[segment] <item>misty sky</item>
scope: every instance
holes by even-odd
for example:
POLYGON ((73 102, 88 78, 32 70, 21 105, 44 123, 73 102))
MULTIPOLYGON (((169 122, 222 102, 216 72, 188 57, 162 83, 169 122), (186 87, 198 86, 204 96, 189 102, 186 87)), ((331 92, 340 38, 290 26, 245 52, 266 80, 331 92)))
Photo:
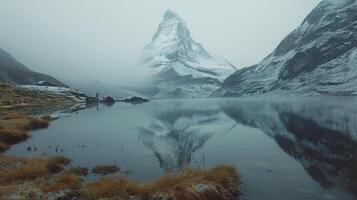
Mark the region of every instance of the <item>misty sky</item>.
POLYGON ((271 53, 281 40, 299 25, 307 14, 318 4, 321 0, 89 0, 0 0, 0 47, 12 54, 13 56, 33 70, 48 73, 63 80, 78 78, 95 79, 108 82, 125 83, 136 80, 145 74, 145 70, 141 67, 136 65, 141 49, 150 42, 167 9, 171 9, 179 14, 187 24, 191 32, 192 37, 210 51, 225 57, 238 68, 245 67, 255 64, 271 53))

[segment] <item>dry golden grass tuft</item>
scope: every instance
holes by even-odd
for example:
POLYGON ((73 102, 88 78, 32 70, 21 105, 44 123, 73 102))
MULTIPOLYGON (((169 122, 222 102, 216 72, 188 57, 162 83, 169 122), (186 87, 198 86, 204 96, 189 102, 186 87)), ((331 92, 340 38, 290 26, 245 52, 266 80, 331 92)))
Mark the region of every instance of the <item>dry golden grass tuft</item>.
POLYGON ((58 175, 58 176, 54 178, 55 180, 53 184, 49 184, 44 187, 43 190, 46 193, 51 192, 62 191, 67 190, 74 191, 78 190, 81 186, 81 181, 77 175, 67 172, 65 172, 58 175))
POLYGON ((26 116, 25 114, 14 112, 10 112, 3 115, 5 116, 0 117, 0 152, 2 152, 8 149, 10 145, 26 140, 29 136, 28 137, 27 131, 32 130, 43 128, 47 128, 49 126, 49 122, 47 120, 26 116))
POLYGON ((128 188, 130 184, 128 181, 122 178, 112 177, 105 177, 101 179, 101 180, 90 183, 85 184, 85 193, 88 199, 110 198, 123 199, 128 199, 129 197, 128 188))
POLYGON ((45 119, 41 119, 35 118, 30 117, 29 119, 29 123, 26 127, 25 125, 25 130, 34 130, 39 129, 48 128, 49 124, 49 121, 45 119))
POLYGON ((56 173, 63 171, 66 164, 63 162, 64 158, 60 157, 49 158, 43 157, 25 158, 21 158, 6 156, 0 156, 0 164, 8 167, 0 167, 0 185, 7 184, 17 183, 36 179, 49 176, 56 173))
POLYGON ((19 186, 20 189, 22 185, 30 181, 31 185, 40 189, 43 193, 63 191, 73 192, 80 195, 82 199, 98 199, 102 198, 115 199, 127 199, 131 196, 137 197, 141 200, 148 200, 162 196, 167 196, 174 200, 234 200, 239 194, 239 178, 238 174, 234 168, 229 166, 221 166, 208 170, 188 170, 178 173, 167 174, 153 181, 145 183, 139 183, 131 181, 123 177, 104 177, 98 181, 90 182, 82 182, 78 176, 70 171, 63 171, 65 165, 69 163, 69 159, 62 157, 49 158, 45 157, 25 158, 20 158, 8 156, 0 156, 0 165, 5 167, 0 168, 0 190, 8 194, 13 186, 19 186), (52 166, 56 166, 55 171, 52 166))
POLYGON ((85 184, 85 190, 89 197, 96 199, 101 197, 110 198, 119 198, 126 199, 130 196, 136 196, 143 200, 147 200, 151 199, 156 195, 168 194, 170 196, 174 199, 181 200, 234 200, 239 194, 239 178, 238 174, 234 168, 230 166, 220 166, 209 170, 189 170, 176 174, 167 174, 151 182, 141 184, 130 181, 120 177, 102 178, 101 180, 94 182, 85 184))
POLYGON ((69 165, 72 161, 72 160, 66 157, 62 156, 59 156, 55 157, 51 157, 51 161, 58 164, 65 166, 69 165))
POLYGON ((5 151, 9 149, 10 147, 8 144, 0 143, 0 153, 5 151))
POLYGON ((10 156, 2 155, 0 157, 0 165, 3 165, 17 163, 23 164, 29 161, 27 160, 29 159, 23 158, 10 156))
POLYGON ((212 183, 223 186, 229 191, 233 193, 234 195, 238 195, 239 193, 239 184, 233 184, 239 182, 239 175, 235 168, 231 166, 223 165, 213 168, 210 173, 205 172, 207 173, 206 174, 204 179, 212 183))
POLYGON ((38 160, 34 161, 32 161, 25 163, 27 164, 17 163, 15 161, 14 166, 0 170, 0 184, 8 184, 30 180, 33 180, 40 177, 44 176, 48 174, 47 172, 46 162, 38 160))
POLYGON ((55 174, 60 172, 64 170, 65 166, 67 166, 72 161, 68 158, 60 156, 61 157, 52 157, 48 160, 46 164, 47 170, 50 174, 55 174))

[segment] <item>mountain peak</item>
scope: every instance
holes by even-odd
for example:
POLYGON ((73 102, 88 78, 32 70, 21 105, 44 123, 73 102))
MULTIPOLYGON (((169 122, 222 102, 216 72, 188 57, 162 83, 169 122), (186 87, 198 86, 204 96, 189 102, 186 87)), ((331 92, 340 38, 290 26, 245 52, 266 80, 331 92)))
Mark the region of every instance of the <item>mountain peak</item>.
POLYGON ((166 20, 171 19, 176 19, 182 21, 181 17, 176 13, 173 11, 169 9, 169 10, 166 11, 164 15, 164 19, 166 20))
POLYGON ((163 20, 160 24, 158 29, 152 40, 152 42, 153 42, 151 46, 154 48, 161 47, 167 47, 166 45, 170 46, 171 47, 177 47, 177 45, 183 41, 189 41, 191 40, 190 35, 190 33, 185 22, 182 20, 180 16, 171 10, 167 10, 164 15, 164 19, 163 20))

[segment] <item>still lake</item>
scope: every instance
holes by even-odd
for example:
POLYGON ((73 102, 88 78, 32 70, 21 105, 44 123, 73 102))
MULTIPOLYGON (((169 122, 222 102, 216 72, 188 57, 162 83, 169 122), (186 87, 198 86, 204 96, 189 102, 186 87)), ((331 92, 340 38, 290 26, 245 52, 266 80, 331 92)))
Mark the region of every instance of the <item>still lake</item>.
MULTIPOLYGON (((84 109, 53 121, 48 129, 33 131, 30 139, 11 148, 6 154, 20 156, 47 155, 63 155, 73 159, 73 166, 92 167, 101 164, 116 164, 133 179, 143 181, 150 180, 169 171, 178 171, 187 167, 196 168, 207 168, 222 164, 234 165, 241 175, 242 187, 245 195, 242 199, 255 200, 313 200, 317 199, 330 200, 342 200, 357 199, 357 98, 348 97, 324 98, 316 98, 265 99, 254 99, 248 98, 226 99, 164 100, 154 100, 145 104, 135 105, 118 103, 110 107, 103 106, 84 109)), ((90 174, 86 179, 91 180, 98 177, 90 174)))

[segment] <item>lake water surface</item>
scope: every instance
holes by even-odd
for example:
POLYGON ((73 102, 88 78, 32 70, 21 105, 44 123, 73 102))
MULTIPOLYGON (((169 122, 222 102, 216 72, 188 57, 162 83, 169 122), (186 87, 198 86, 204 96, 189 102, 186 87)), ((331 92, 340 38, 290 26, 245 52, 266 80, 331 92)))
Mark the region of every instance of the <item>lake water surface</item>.
MULTIPOLYGON (((187 167, 198 168, 207 168, 222 164, 230 164, 236 167, 242 178, 242 187, 245 194, 243 199, 254 200, 311 200, 315 199, 332 200, 342 200, 357 199, 357 98, 305 98, 283 99, 219 99, 185 100, 155 100, 145 104, 137 105, 118 103, 111 107, 89 108, 53 121, 48 129, 34 131, 30 139, 11 148, 6 154, 21 156, 46 155, 62 155, 72 158, 74 166, 92 167, 101 164, 117 164, 123 171, 127 171, 130 178, 143 181, 152 179, 170 171, 178 171, 187 167)), ((86 179, 96 179, 95 175, 89 175, 86 179)))

